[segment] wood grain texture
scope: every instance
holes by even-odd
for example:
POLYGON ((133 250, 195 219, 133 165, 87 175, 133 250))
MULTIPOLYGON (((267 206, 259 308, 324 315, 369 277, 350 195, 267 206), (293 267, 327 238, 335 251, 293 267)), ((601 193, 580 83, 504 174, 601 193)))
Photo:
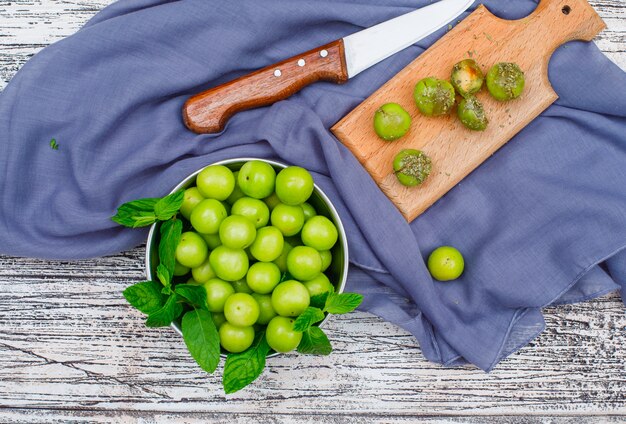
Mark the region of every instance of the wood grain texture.
POLYGON ((227 121, 233 114, 245 110, 269 105, 289 97, 308 85, 321 80, 344 84, 348 78, 345 60, 343 40, 337 40, 333 42, 269 66, 193 96, 187 100, 183 108, 183 120, 188 128, 197 133, 214 133, 223 130, 227 121))
POLYGON ((523 19, 512 21, 497 18, 481 5, 470 15, 341 120, 332 129, 337 138, 349 148, 407 220, 412 221, 458 183, 557 99, 548 79, 548 64, 554 49, 571 40, 590 40, 604 28, 604 23, 586 0, 541 0, 535 11, 523 19), (417 110, 413 96, 414 85, 421 79, 432 76, 449 81, 453 65, 465 58, 473 58, 486 74, 491 65, 500 62, 515 62, 524 70, 526 83, 522 97, 508 102, 499 102, 492 98, 485 88, 475 95, 483 104, 490 123, 485 131, 471 131, 463 126, 453 110, 450 115, 439 117, 425 117, 417 110), (403 149, 416 149, 424 151, 432 160, 432 171, 428 179, 419 187, 406 187, 398 181, 391 165, 396 154, 403 149), (381 140, 374 131, 372 121, 375 112, 382 105, 391 102, 399 103, 413 117, 410 132, 400 139, 391 143, 381 140))
MULTIPOLYGON (((124 287, 143 278, 143 250, 139 248, 111 257, 77 262, 49 261, 0 257, 0 422, 110 422, 321 423, 410 423, 418 421, 445 423, 517 423, 540 422, 559 424, 624 422, 626 414, 626 318, 620 298, 615 294, 581 304, 546 309, 547 329, 540 337, 502 363, 490 375, 471 368, 444 369, 423 359, 412 335, 365 313, 332 318, 327 329, 336 351, 327 358, 287 356, 273 359, 268 370, 249 390, 227 397, 220 391, 220 374, 209 376, 199 370, 172 329, 145 329, 141 314, 129 307, 120 295, 124 287)), ((41 48, 73 32, 110 1, 106 0, 0 0, 0 88, 4 86, 24 62, 41 48)), ((626 3, 622 0, 604 0, 592 2, 609 27, 594 41, 616 63, 626 70, 626 3)))

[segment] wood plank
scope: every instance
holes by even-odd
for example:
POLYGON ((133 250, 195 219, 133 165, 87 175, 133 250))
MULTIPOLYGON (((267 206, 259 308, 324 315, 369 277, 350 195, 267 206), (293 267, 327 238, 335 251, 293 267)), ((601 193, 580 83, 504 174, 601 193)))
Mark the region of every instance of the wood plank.
MULTIPOLYGON (((222 394, 219 384, 220 373, 210 377, 198 370, 176 334, 169 329, 151 330, 143 327, 141 315, 126 305, 120 293, 127 284, 143 279, 143 250, 136 249, 110 257, 79 262, 47 261, 0 257, 0 422, 233 422, 410 422, 417 416, 424 421, 477 423, 537 421, 554 423, 623 422, 626 414, 626 320, 619 296, 611 295, 587 303, 546 309, 547 330, 527 347, 501 363, 490 375, 470 368, 446 369, 424 360, 413 337, 394 326, 362 312, 331 319, 328 329, 336 351, 327 358, 286 356, 271 360, 270 368, 251 388, 228 398, 222 394)), ((0 90, 29 58, 46 45, 71 34, 110 0, 0 0, 0 90)), ((613 61, 626 70, 626 3, 622 0, 591 1, 609 27, 594 40, 613 61)))
MULTIPOLYGON (((417 421, 414 416, 406 415, 382 415, 356 412, 348 416, 341 416, 323 413, 302 415, 284 414, 274 414, 270 416, 265 414, 197 413, 162 413, 151 411, 107 411, 95 413, 88 410, 13 409, 9 409, 0 415, 6 423, 15 423, 27 420, 29 424, 46 423, 139 423, 182 422, 189 424, 203 424, 209 422, 213 424, 247 424, 270 423, 275 424, 296 422, 300 424, 338 424, 342 423, 369 424, 413 423, 417 421)), ((466 424, 492 424, 496 423, 517 424, 526 424, 530 422, 529 418, 524 416, 501 416, 497 417, 483 416, 470 417, 464 416, 420 416, 419 422, 428 423, 451 424, 461 423, 466 424)), ((623 423, 623 417, 617 416, 592 416, 564 417, 542 416, 532 417, 532 422, 550 424, 602 424, 623 423)))
POLYGON ((0 257, 0 293, 12 293, 0 298, 0 384, 0 408, 66 408, 102 411, 124 410, 233 413, 259 412, 312 414, 322 410, 330 414, 349 415, 353 412, 426 415, 444 414, 512 414, 565 415, 586 413, 626 414, 626 388, 623 377, 626 373, 626 317, 617 295, 609 296, 582 304, 547 309, 548 330, 529 346, 502 363, 491 375, 468 367, 447 369, 426 361, 421 355, 413 337, 392 325, 364 313, 332 318, 327 329, 336 350, 328 357, 307 357, 287 355, 270 360, 269 368, 257 383, 240 393, 227 397, 222 393, 219 382, 220 374, 209 376, 200 371, 189 357, 179 337, 170 329, 146 329, 141 314, 126 305, 120 293, 127 283, 143 279, 143 250, 139 248, 123 254, 95 260, 69 262, 0 257))

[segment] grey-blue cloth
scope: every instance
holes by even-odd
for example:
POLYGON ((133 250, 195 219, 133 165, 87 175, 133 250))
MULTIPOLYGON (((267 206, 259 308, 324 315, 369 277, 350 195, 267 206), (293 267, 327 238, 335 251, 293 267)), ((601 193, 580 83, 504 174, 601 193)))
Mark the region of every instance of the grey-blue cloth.
MULTIPOLYGON (((425 0, 345 0, 341 1, 299 0, 185 0, 181 1, 125 0, 107 7, 77 33, 41 51, 20 70, 0 96, 0 254, 47 258, 80 258, 111 254, 144 242, 147 232, 120 228, 109 219, 119 204, 136 198, 162 196, 186 175, 212 162, 233 157, 273 158, 308 168, 338 208, 348 233, 351 265, 347 289, 366 294, 363 308, 414 333, 426 358, 444 364, 472 363, 486 371, 537 335, 543 329, 542 306, 584 300, 616 290, 626 279, 626 75, 589 43, 575 42, 557 50, 550 64, 550 79, 561 99, 409 226, 347 149, 327 129, 446 32, 446 28, 372 68, 342 86, 319 82, 282 103, 236 115, 220 135, 196 135, 186 130, 181 119, 181 104, 192 94, 429 3, 425 0), (432 281, 423 260, 438 245, 454 245, 466 255, 466 271, 459 280, 446 283, 432 281), (55 137, 58 151, 48 144, 55 137)), ((534 10, 535 1, 484 1, 496 15, 518 19, 534 10)))

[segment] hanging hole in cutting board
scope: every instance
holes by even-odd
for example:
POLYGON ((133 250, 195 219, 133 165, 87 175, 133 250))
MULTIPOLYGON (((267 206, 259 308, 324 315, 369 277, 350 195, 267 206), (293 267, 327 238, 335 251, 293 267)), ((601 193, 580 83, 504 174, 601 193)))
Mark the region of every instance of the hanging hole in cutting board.
POLYGON ((569 15, 569 14, 571 11, 571 7, 569 5, 565 5, 562 9, 562 13, 565 15, 569 15))

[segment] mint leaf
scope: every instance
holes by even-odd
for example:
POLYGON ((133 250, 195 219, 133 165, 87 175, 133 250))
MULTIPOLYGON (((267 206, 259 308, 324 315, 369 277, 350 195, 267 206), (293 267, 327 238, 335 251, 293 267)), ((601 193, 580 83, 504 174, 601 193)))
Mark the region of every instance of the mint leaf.
POLYGON ((297 349, 298 352, 303 354, 320 355, 329 355, 333 350, 328 338, 321 328, 314 326, 303 332, 303 337, 297 349))
POLYGON ((338 294, 334 293, 330 293, 327 298, 325 304, 324 311, 334 314, 344 314, 352 311, 358 307, 363 300, 363 296, 359 294, 353 293, 344 293, 338 294))
POLYGON ((181 206, 183 201, 184 195, 184 190, 180 190, 162 198, 154 205, 153 211, 157 219, 165 221, 173 217, 177 213, 181 206))
POLYGON ((293 330, 297 331, 302 332, 306 330, 316 323, 324 319, 325 315, 323 311, 316 307, 307 307, 302 313, 295 321, 293 326, 293 330))
POLYGON ((52 138, 50 141, 50 145, 51 149, 56 150, 58 150, 59 146, 55 138, 52 138))
POLYGON ((175 293, 182 297, 195 307, 198 307, 202 309, 208 310, 207 299, 207 293, 204 287, 200 285, 183 284, 179 284, 175 286, 175 293))
POLYGON ((169 326, 173 321, 179 317, 183 310, 182 305, 178 302, 177 295, 171 294, 164 305, 159 309, 150 313, 145 323, 147 327, 158 327, 169 326))
POLYGON ((243 388, 255 380, 262 372, 265 366, 266 357, 270 349, 266 341, 264 332, 258 332, 250 348, 241 353, 235 354, 228 354, 223 375, 223 386, 226 394, 233 393, 243 388))
POLYGON ((214 372, 220 360, 220 344, 218 332, 209 312, 201 309, 195 309, 188 312, 183 316, 182 323, 182 328, 183 338, 188 349, 191 355, 201 368, 208 373, 214 372))
POLYGON ((161 294, 161 288, 157 282, 151 281, 144 281, 128 287, 124 290, 123 295, 130 304, 140 311, 146 314, 152 313, 160 309, 166 301, 166 297, 161 294))
MULTIPOLYGON (((160 228, 161 239, 160 240, 158 249, 160 265, 168 271, 169 278, 163 283, 165 287, 169 287, 171 283, 171 279, 174 273, 175 263, 175 252, 181 237, 182 229, 182 221, 179 219, 164 221, 160 228)), ((165 276, 164 271, 161 271, 162 276, 165 276)))
POLYGON ((311 296, 310 301, 310 305, 318 308, 323 309, 325 305, 327 299, 330 293, 334 292, 334 288, 332 291, 328 291, 317 295, 311 296))
POLYGON ((127 227, 134 228, 146 226, 150 225, 156 221, 156 216, 154 213, 154 206, 160 200, 157 198, 144 198, 125 203, 117 209, 117 213, 111 218, 114 222, 127 227))
POLYGON ((289 272, 288 271, 284 271, 286 272, 283 272, 279 281, 279 283, 281 283, 285 281, 292 280, 293 278, 289 272))
POLYGON ((163 264, 159 264, 156 271, 157 273, 157 277, 164 287, 170 285, 172 277, 172 276, 169 271, 163 264))

